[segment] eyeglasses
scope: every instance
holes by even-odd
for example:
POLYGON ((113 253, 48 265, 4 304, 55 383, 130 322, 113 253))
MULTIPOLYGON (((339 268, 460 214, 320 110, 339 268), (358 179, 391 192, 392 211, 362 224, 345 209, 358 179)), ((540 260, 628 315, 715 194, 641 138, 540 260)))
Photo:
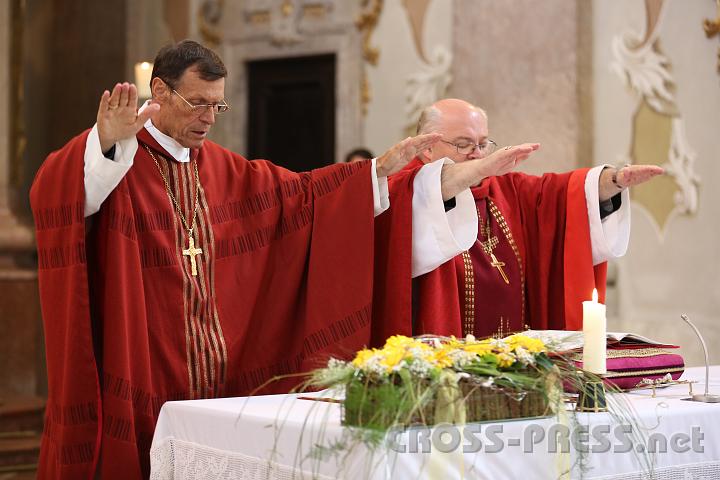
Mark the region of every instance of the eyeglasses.
POLYGON ((476 147, 482 155, 489 155, 497 148, 497 144, 492 140, 488 139, 485 143, 476 144, 471 142, 465 142, 455 143, 444 140, 440 140, 444 143, 454 146, 459 154, 468 155, 474 152, 476 147))
POLYGON ((221 103, 207 104, 194 104, 190 102, 186 99, 174 89, 172 89, 172 92, 185 102, 191 109, 193 113, 197 114, 198 116, 212 110, 215 115, 220 114, 225 112, 230 109, 229 105, 223 100, 221 103))

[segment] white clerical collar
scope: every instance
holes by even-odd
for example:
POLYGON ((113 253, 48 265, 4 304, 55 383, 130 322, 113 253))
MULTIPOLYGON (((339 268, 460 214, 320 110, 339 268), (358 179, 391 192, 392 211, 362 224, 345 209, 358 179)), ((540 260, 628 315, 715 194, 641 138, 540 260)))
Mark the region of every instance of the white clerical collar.
MULTIPOLYGON (((190 149, 182 146, 176 140, 160 131, 155 127, 149 118, 144 125, 146 129, 155 140, 175 159, 180 162, 189 162, 190 158, 190 149)), ((140 110, 144 109, 147 105, 149 101, 147 101, 141 108, 140 110)))

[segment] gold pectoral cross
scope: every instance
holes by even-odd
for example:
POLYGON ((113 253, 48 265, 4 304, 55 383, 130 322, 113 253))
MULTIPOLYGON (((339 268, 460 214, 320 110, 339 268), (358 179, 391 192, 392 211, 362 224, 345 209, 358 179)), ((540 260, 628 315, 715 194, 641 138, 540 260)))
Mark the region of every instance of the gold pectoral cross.
POLYGON ((492 251, 490 254, 492 262, 491 261, 491 266, 498 269, 499 272, 507 285, 510 283, 508 278, 503 268, 506 264, 505 263, 498 260, 492 251))
POLYGON ((492 232, 490 224, 490 220, 489 216, 484 224, 478 211, 478 215, 480 219, 480 235, 488 240, 479 242, 484 252, 492 258, 491 266, 497 268, 505 283, 509 285, 509 280, 503 268, 506 264, 498 260, 493 251, 498 246, 499 242, 497 236, 492 236, 492 232))
POLYGON ((191 265, 191 272, 192 276, 197 276, 197 269, 196 256, 197 256, 203 253, 201 248, 195 248, 194 238, 190 232, 189 239, 188 248, 183 250, 182 255, 189 256, 191 265))

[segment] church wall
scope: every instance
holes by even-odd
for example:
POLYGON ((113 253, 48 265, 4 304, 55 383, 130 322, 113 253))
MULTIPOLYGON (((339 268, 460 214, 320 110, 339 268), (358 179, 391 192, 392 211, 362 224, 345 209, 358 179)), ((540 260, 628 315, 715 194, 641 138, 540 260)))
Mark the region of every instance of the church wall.
POLYGON ((377 156, 406 136, 415 134, 417 119, 422 108, 445 96, 452 78, 451 69, 453 62, 452 46, 453 18, 456 2, 444 0, 386 0, 376 28, 369 43, 379 51, 377 65, 365 64, 368 80, 370 99, 364 119, 365 133, 365 143, 377 156))
POLYGON ((570 2, 566 0, 548 0, 540 3, 529 0, 497 1, 490 0, 454 0, 453 81, 450 90, 451 96, 465 99, 484 108, 488 114, 490 137, 500 145, 540 142, 542 148, 521 167, 522 171, 535 174, 551 171, 564 171, 591 164, 591 146, 588 133, 592 127, 591 107, 592 81, 590 68, 591 46, 588 35, 592 10, 587 2, 570 2))
POLYGON ((228 76, 226 80, 226 98, 232 109, 216 125, 213 138, 232 150, 247 154, 248 113, 246 64, 251 61, 321 55, 334 55, 336 64, 335 83, 335 158, 340 161, 346 152, 362 144, 363 132, 360 103, 360 93, 362 77, 361 38, 355 23, 360 7, 359 3, 337 0, 314 2, 303 0, 279 0, 257 1, 248 0, 241 2, 225 2, 222 17, 212 29, 201 36, 206 39, 217 33, 222 40, 218 50, 228 69, 228 76))
POLYGON ((593 4, 595 111, 594 157, 596 162, 622 163, 639 160, 671 166, 673 160, 680 175, 652 181, 646 188, 633 190, 632 232, 628 255, 618 262, 619 316, 610 320, 610 327, 617 330, 634 331, 662 340, 681 344, 688 365, 703 364, 702 352, 692 330, 679 319, 680 313, 687 313, 704 335, 711 350, 711 362, 720 362, 720 284, 720 191, 715 184, 720 178, 720 129, 720 78, 717 37, 708 39, 702 29, 703 19, 715 19, 718 14, 714 1, 666 1, 653 30, 658 37, 654 47, 648 51, 637 50, 634 63, 622 62, 622 36, 643 38, 654 15, 641 0, 625 1, 596 0, 593 4), (664 82, 641 64, 653 65, 653 54, 662 55, 666 61, 664 68, 672 82, 664 82), (642 73, 645 82, 657 86, 653 93, 646 88, 631 88, 625 80, 629 63, 638 79, 642 73), (671 160, 667 151, 674 137, 677 155, 671 160), (639 111, 642 99, 658 104, 654 108, 647 105, 639 111), (683 209, 676 207, 676 198, 683 202, 683 209), (667 86, 666 98, 659 94, 667 86))

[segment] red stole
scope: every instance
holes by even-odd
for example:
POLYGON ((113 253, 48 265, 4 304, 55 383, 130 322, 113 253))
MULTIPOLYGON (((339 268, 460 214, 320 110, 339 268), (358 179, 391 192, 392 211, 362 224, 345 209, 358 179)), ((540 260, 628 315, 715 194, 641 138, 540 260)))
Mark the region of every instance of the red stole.
MULTIPOLYGON (((454 259, 459 285, 463 285, 461 291, 463 336, 470 333, 479 338, 495 335, 502 337, 512 332, 521 331, 525 324, 525 276, 518 245, 499 206, 480 189, 475 189, 474 193, 479 222, 478 239, 470 249, 454 259)), ((502 205, 502 210, 507 211, 506 205, 502 205)))
MULTIPOLYGON (((461 255, 415 280, 413 294, 414 334, 428 333, 460 336, 467 333, 469 323, 474 321, 473 330, 476 335, 483 336, 520 330, 527 326, 534 329, 568 329, 577 330, 582 328, 582 300, 589 299, 593 288, 597 288, 602 299, 605 294, 605 263, 593 268, 584 184, 587 168, 563 174, 548 174, 538 177, 515 173, 486 179, 472 192, 484 223, 490 217, 490 236, 499 239, 494 252, 510 281, 507 285, 479 242, 488 242, 483 228, 479 229, 477 242, 466 255, 461 255), (505 233, 499 218, 505 219, 509 233, 505 233), (493 215, 491 205, 496 207, 498 215, 493 215), (472 310, 468 300, 475 301, 472 310), (512 237, 515 247, 508 240, 508 236, 512 237)), ((423 164, 416 158, 407 168, 416 170, 423 164)))
MULTIPOLYGON (((190 157, 197 162, 200 184, 194 241, 203 252, 197 258, 197 276, 192 275, 187 255, 188 237, 147 146, 152 150, 188 223, 192 221, 196 192, 194 167, 173 161, 145 130, 141 130, 134 165, 92 218, 92 231, 85 236, 83 160, 87 131, 50 156, 37 175, 30 195, 37 228, 40 290, 45 327, 49 385, 49 396, 39 470, 40 478, 92 478, 96 466, 102 479, 148 477, 149 449, 159 409, 166 400, 247 395, 274 376, 307 371, 320 365, 330 355, 345 357, 370 342, 375 248, 392 250, 409 220, 384 229, 387 240, 374 241, 370 162, 337 165, 297 174, 263 161, 249 161, 209 141, 190 157)), ((267 386, 263 393, 287 391, 300 380, 293 378, 267 386)), ((393 315, 394 304, 377 309, 378 323, 385 324, 381 315, 393 315)), ((398 191, 398 205, 408 204, 407 191, 398 191)), ((410 213, 396 212, 398 219, 410 213)))

